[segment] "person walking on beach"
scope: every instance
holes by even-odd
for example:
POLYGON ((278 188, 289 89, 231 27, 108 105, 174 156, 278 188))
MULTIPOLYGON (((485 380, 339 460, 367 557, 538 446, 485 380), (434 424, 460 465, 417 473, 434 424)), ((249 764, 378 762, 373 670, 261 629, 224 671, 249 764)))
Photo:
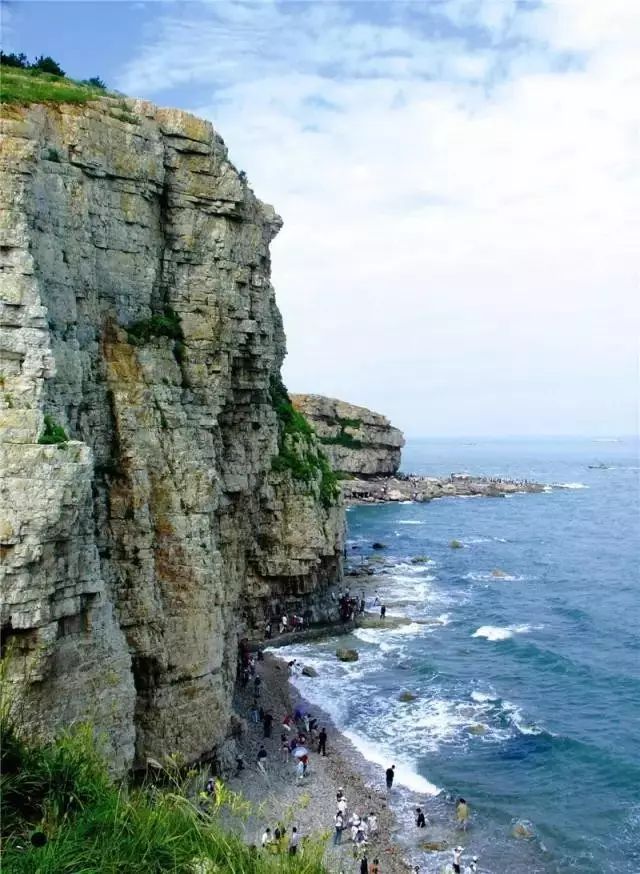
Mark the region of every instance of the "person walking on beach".
POLYGON ((458 846, 453 849, 453 866, 452 864, 454 874, 461 874, 461 860, 463 848, 458 846))
POLYGON ((380 874, 379 862, 378 858, 374 858, 373 862, 370 868, 370 874, 380 874))
POLYGON ((426 820, 425 815, 421 807, 416 807, 416 826, 419 828, 426 828, 426 820))
POLYGON ((460 829, 464 830, 465 832, 468 826, 469 812, 468 804, 464 798, 460 797, 458 800, 456 807, 456 815, 458 823, 460 829))
POLYGON ((472 860, 469 866, 465 867, 465 874, 477 874, 478 868, 477 869, 478 860, 478 856, 473 856, 472 860))
POLYGON ((260 694, 260 689, 262 681, 260 676, 256 674, 254 680, 254 694, 257 698, 260 694))
POLYGON ((366 854, 364 854, 360 862, 360 874, 368 874, 368 862, 366 854))
POLYGON ((383 603, 380 608, 380 619, 384 621, 386 614, 386 607, 383 603))
POLYGON ((378 830, 378 825, 376 813, 372 811, 369 814, 367 818, 367 822, 369 833, 374 836, 378 830))
POLYGON ((326 757, 326 748, 327 734, 326 730, 323 726, 319 734, 318 753, 326 757))
POLYGON ((266 776, 266 771, 267 753, 264 745, 261 745, 257 755, 257 765, 261 772, 266 776))
POLYGON ((270 828, 266 828, 262 835, 261 840, 261 846, 264 848, 272 842, 272 836, 270 828))
POLYGON ((263 734, 264 738, 270 738, 272 729, 273 717, 272 713, 269 711, 264 714, 263 719, 263 734))
POLYGON ((390 791, 393 785, 395 774, 395 764, 386 769, 386 786, 388 791, 390 791))
POLYGON ((296 855, 297 853, 299 838, 297 827, 293 826, 289 846, 289 855, 296 855))
POLYGON ((336 846, 341 843, 342 836, 342 832, 344 829, 344 818, 342 813, 339 809, 335 815, 334 822, 334 827, 335 829, 333 841, 333 845, 336 846))

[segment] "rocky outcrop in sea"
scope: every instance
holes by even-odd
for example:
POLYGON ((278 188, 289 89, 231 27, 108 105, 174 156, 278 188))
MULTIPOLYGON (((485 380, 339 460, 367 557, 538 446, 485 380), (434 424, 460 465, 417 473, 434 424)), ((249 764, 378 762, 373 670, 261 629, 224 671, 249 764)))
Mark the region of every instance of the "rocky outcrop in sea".
POLYGON ((181 111, 160 109, 149 102, 106 98, 83 105, 5 107, 1 158, 2 258, 0 437, 0 529, 3 647, 11 651, 10 679, 19 691, 24 727, 49 734, 80 719, 90 719, 106 739, 107 753, 116 772, 173 751, 188 759, 229 757, 238 639, 273 610, 311 610, 320 619, 326 586, 340 578, 345 519, 339 491, 316 437, 296 419, 279 375, 286 342, 270 279, 269 244, 282 225, 273 208, 260 202, 231 162, 222 139, 209 123, 181 111))

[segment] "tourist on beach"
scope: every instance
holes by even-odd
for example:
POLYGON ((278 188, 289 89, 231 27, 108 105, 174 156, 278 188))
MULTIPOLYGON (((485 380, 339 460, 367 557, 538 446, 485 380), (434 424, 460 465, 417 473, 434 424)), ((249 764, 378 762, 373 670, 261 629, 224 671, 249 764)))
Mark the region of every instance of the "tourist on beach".
POLYGON ((334 825, 335 831, 334 835, 333 844, 335 846, 341 843, 342 833, 344 826, 344 818, 342 813, 339 809, 335 816, 334 821, 334 825))
POLYGON ((266 640, 267 639, 271 639, 272 633, 272 624, 270 620, 267 620, 264 631, 266 640))
POLYGON ((477 867, 478 861, 478 857, 474 856, 471 861, 470 865, 465 867, 465 874, 477 874, 478 869, 477 867))
POLYGON ((289 855, 296 855, 299 841, 299 837, 297 827, 293 826, 289 846, 289 855))
POLYGON ((458 846, 453 849, 453 868, 454 874, 461 874, 461 860, 463 848, 458 846))
POLYGON ((260 770, 266 775, 267 752, 264 746, 265 745, 261 745, 257 755, 257 765, 260 770))
POLYGON ((287 616, 283 614, 280 624, 280 634, 281 634, 285 633, 288 629, 288 620, 287 616))
POLYGON ((368 829, 371 835, 375 835, 378 830, 378 824, 376 815, 373 811, 369 813, 367 819, 368 829))
POLYGON ((467 829, 469 816, 469 810, 467 802, 464 798, 460 797, 456 806, 456 815, 459 826, 464 832, 467 829))
POLYGON ((375 597, 373 604, 374 608, 375 607, 381 606, 381 602, 379 593, 377 591, 375 597))
POLYGON ((360 863, 360 874, 368 874, 368 861, 366 855, 364 855, 361 860, 360 863))
POLYGON ((260 676, 256 674, 255 678, 254 679, 254 695, 259 697, 260 693, 260 689, 262 682, 262 680, 260 676))
POLYGON ((347 805, 347 801, 346 797, 342 796, 339 800, 337 804, 338 810, 346 817, 347 805))
POLYGON ((384 621, 386 614, 386 607, 383 603, 380 608, 380 619, 384 621))
POLYGON ((303 779, 305 774, 304 773, 304 763, 301 757, 297 762, 296 769, 297 779, 303 779))
POLYGON ((426 827, 426 820, 425 815, 421 807, 416 807, 416 825, 418 828, 422 828, 426 827))
POLYGON ((263 734, 264 738, 270 738, 272 729, 273 717, 272 713, 268 710, 263 717, 263 734))
POLYGON ((379 862, 378 858, 374 858, 373 862, 370 868, 370 874, 380 874, 379 862))
POLYGON ((387 790, 391 790, 393 783, 395 775, 395 764, 386 769, 386 784, 387 790))
POLYGON ((259 720, 259 710, 255 702, 250 709, 249 714, 251 722, 258 724, 259 720))
POLYGON ((320 753, 324 756, 326 756, 326 747, 327 735, 326 728, 322 727, 319 734, 318 751, 319 755, 320 753))
POLYGON ((293 724, 293 717, 289 714, 285 714, 282 720, 282 726, 287 732, 292 730, 293 724))
POLYGON ((345 797, 343 787, 338 787, 338 789, 336 795, 336 799, 338 802, 343 798, 345 797))
POLYGON ((281 734, 281 758, 282 762, 286 764, 288 762, 290 753, 289 744, 285 733, 283 731, 281 734))
POLYGON ((272 843, 273 837, 270 828, 266 828, 262 835, 261 840, 261 845, 264 849, 268 844, 272 843))

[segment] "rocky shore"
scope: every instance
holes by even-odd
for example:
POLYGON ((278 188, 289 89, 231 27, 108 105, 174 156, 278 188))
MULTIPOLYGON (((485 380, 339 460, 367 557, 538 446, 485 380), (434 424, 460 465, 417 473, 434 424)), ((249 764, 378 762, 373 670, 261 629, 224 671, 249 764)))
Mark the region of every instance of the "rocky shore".
POLYGON ((503 497, 517 493, 540 493, 549 488, 543 484, 526 480, 511 480, 498 477, 474 476, 464 473, 453 473, 447 477, 432 477, 399 474, 392 476, 382 476, 364 479, 362 478, 344 479, 341 484, 345 501, 351 504, 376 503, 411 501, 424 502, 443 497, 503 497))

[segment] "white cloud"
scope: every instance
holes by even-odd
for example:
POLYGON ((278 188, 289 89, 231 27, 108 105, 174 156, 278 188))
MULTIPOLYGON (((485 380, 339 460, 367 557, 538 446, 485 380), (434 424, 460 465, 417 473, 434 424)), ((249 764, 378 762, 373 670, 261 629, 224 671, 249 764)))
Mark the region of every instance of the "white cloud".
POLYGON ((274 246, 274 280, 288 335, 287 379, 292 389, 325 392, 381 409, 413 433, 631 431, 637 379, 636 356, 640 177, 638 163, 640 13, 622 0, 562 0, 526 7, 513 0, 448 0, 431 4, 390 4, 378 21, 368 4, 223 4, 183 6, 181 18, 167 14, 158 33, 128 70, 120 85, 133 92, 159 94, 164 87, 195 82, 202 96, 193 108, 209 117, 226 139, 236 164, 246 170, 258 194, 276 205, 286 224, 274 246))

